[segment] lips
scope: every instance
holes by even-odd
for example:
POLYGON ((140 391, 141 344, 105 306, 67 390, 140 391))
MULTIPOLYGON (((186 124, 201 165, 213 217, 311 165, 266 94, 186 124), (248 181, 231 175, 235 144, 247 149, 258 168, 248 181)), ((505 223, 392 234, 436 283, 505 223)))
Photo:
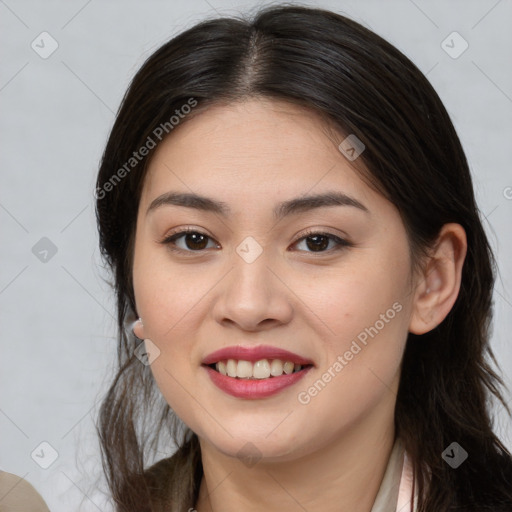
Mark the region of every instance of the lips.
POLYGON ((237 345, 218 350, 205 357, 202 362, 202 366, 210 378, 212 383, 225 393, 241 399, 263 399, 277 394, 301 380, 314 366, 311 360, 289 351, 280 348, 267 345, 248 347, 237 345), (264 360, 267 364, 271 360, 280 360, 284 362, 292 363, 303 368, 288 374, 284 373, 279 376, 270 376, 266 378, 242 378, 225 375, 216 370, 215 366, 221 361, 225 362, 231 360, 237 361, 239 365, 241 361, 247 361, 253 363, 264 360))
POLYGON ((310 366, 292 374, 258 380, 233 378, 222 374, 214 370, 209 366, 203 366, 213 384, 219 389, 227 394, 240 399, 251 400, 255 400, 268 398, 278 394, 291 387, 305 377, 313 367, 310 366))
POLYGON ((266 345, 262 345, 254 347, 246 347, 238 345, 237 346, 227 347, 216 351, 210 354, 203 359, 202 364, 207 366, 221 361, 230 359, 254 362, 264 359, 279 359, 285 361, 289 361, 303 366, 314 365, 312 360, 303 357, 299 355, 283 349, 266 345))

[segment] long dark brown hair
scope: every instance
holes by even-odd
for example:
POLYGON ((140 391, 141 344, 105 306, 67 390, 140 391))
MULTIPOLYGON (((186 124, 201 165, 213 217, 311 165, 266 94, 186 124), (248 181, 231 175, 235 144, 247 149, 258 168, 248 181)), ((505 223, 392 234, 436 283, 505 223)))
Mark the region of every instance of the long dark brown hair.
POLYGON ((102 404, 98 424, 105 474, 118 512, 169 510, 184 512, 195 505, 203 472, 198 437, 175 416, 157 389, 149 367, 140 363, 133 353, 139 342, 127 328, 127 322, 137 317, 132 282, 132 257, 138 205, 150 154, 132 161, 134 151, 160 139, 154 129, 164 126, 172 138, 170 118, 186 104, 197 104, 190 114, 179 116, 181 124, 209 105, 257 96, 292 102, 321 114, 343 134, 355 134, 367 147, 359 158, 364 164, 360 174, 398 208, 407 231, 414 265, 418 265, 445 223, 460 223, 466 231, 468 247, 459 295, 450 313, 440 325, 422 336, 408 334, 395 410, 396 431, 411 458, 419 485, 419 512, 441 512, 449 510, 512 510, 512 464, 510 454, 494 433, 490 411, 492 400, 498 400, 511 415, 500 390, 505 385, 493 368, 498 366, 489 344, 496 265, 477 207, 467 160, 451 121, 437 93, 417 67, 396 48, 371 31, 344 16, 322 9, 282 5, 264 8, 249 20, 244 16, 203 21, 173 38, 151 55, 136 74, 122 102, 104 152, 96 184, 96 208, 102 254, 113 274, 117 302, 118 342, 117 372, 102 404), (440 454, 455 440, 470 456, 455 470, 444 461, 440 454), (178 448, 173 454, 158 455, 172 440, 178 448))

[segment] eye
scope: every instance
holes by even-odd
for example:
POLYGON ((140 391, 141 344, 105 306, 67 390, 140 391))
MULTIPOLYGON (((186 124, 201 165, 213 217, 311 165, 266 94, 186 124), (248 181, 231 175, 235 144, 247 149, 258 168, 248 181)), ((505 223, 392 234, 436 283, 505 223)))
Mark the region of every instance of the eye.
MULTIPOLYGON (((192 228, 189 228, 173 233, 159 243, 169 246, 170 250, 183 253, 202 252, 208 248, 208 241, 210 240, 214 247, 220 248, 219 243, 213 243, 213 239, 204 233, 192 228)), ((293 245, 305 244, 306 250, 303 252, 322 253, 327 253, 353 246, 352 243, 331 233, 325 232, 310 231, 295 241, 293 245)))
POLYGON ((180 252, 200 252, 208 247, 206 242, 210 239, 213 240, 207 235, 195 229, 188 228, 186 229, 170 235, 160 242, 165 245, 168 245, 170 250, 180 252), (176 242, 183 238, 181 246, 176 242))
POLYGON ((307 248, 313 250, 305 252, 326 253, 342 249, 353 246, 353 244, 337 236, 327 232, 322 232, 310 231, 297 240, 294 244, 304 243, 307 248), (331 242, 335 245, 328 250, 323 250, 328 248, 331 242))

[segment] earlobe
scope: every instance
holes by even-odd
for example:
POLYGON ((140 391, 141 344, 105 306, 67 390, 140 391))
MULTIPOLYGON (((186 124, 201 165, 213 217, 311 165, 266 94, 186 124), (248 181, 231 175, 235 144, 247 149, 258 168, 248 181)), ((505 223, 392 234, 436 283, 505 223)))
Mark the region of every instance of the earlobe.
POLYGON ((467 243, 466 234, 461 224, 449 223, 444 225, 439 234, 433 250, 425 267, 425 272, 417 286, 409 328, 411 333, 420 335, 430 331, 436 327, 446 318, 453 306, 459 293, 462 276, 462 270, 467 250, 467 243))
POLYGON ((132 331, 135 336, 140 339, 145 339, 144 334, 144 328, 143 323, 141 318, 138 318, 132 325, 132 331))

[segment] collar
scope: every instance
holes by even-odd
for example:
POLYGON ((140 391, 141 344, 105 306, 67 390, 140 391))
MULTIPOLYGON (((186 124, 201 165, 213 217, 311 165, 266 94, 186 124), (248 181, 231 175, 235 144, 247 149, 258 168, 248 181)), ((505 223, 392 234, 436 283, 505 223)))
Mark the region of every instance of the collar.
POLYGON ((387 512, 391 511, 402 512, 417 512, 417 486, 415 485, 412 465, 412 461, 405 450, 401 439, 397 437, 394 444, 381 484, 372 508, 370 512, 387 512))

